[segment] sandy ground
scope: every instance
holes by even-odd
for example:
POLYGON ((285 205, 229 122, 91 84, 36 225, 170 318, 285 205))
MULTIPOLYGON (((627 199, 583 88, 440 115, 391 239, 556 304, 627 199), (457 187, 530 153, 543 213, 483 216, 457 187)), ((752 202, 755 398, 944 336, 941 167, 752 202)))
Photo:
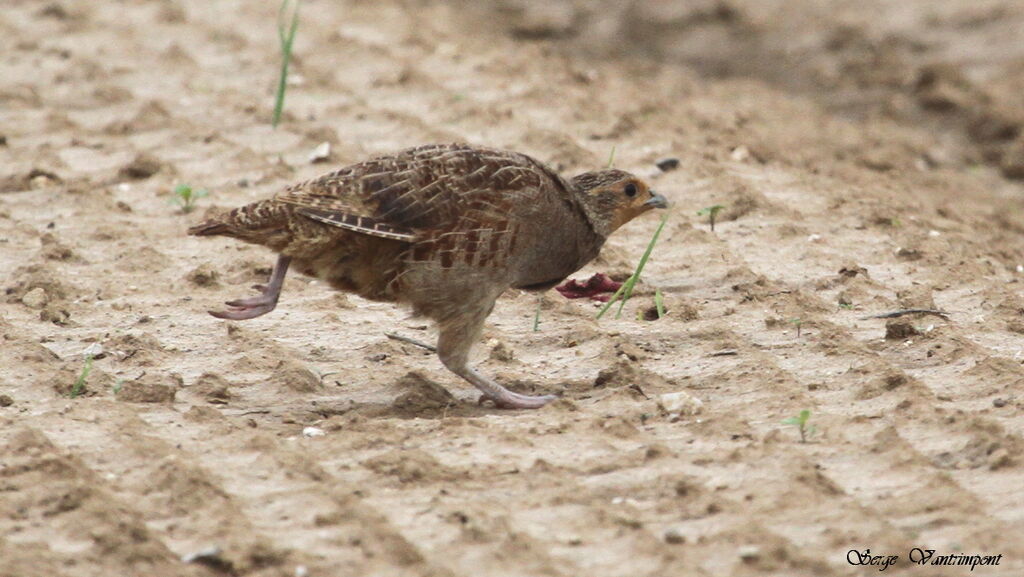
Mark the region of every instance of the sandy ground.
MULTIPOLYGON (((1024 575, 1024 444, 1022 440, 1024 185, 1024 6, 1014 1, 774 0, 490 3, 306 0, 284 120, 276 131, 268 124, 278 63, 275 3, 234 0, 58 2, 7 0, 0 22, 0 576, 277 575, 825 576, 874 574, 846 561, 850 549, 901 557, 886 573, 966 576, 969 567, 911 567, 909 549, 1003 556, 999 567, 978 567, 975 575, 1024 575), (545 294, 538 332, 532 331, 536 298, 511 292, 500 300, 476 355, 479 368, 522 391, 560 393, 563 399, 538 412, 506 412, 476 405, 476 394, 421 349, 385 338, 386 331, 432 341, 432 327, 392 307, 339 295, 300 275, 289 277, 277 312, 233 325, 203 312, 244 294, 270 271, 271 253, 228 240, 188 238, 183 232, 208 213, 262 198, 293 182, 369 156, 417 144, 456 140, 519 149, 572 172, 604 165, 614 147, 616 166, 645 175, 676 204, 638 292, 620 318, 595 319, 596 305, 545 294), (169 204, 170 191, 181 182, 212 191, 190 215, 169 204), (952 314, 865 321, 867 315, 911 307, 939 308, 952 314), (806 409, 818 431, 805 444, 783 420, 806 409), (661 395, 680 392, 703 403, 700 412, 666 410, 661 395), (81 396, 69 398, 87 349, 98 353, 81 396), (727 205, 713 233, 696 211, 714 204, 727 205), (666 318, 637 321, 652 310, 654 289, 665 294, 666 318), (328 163, 311 164, 310 153, 325 140, 333 145, 328 163), (680 159, 679 169, 661 174, 653 163, 664 156, 680 159)), ((658 222, 653 213, 626 226, 584 272, 627 276, 658 222)))

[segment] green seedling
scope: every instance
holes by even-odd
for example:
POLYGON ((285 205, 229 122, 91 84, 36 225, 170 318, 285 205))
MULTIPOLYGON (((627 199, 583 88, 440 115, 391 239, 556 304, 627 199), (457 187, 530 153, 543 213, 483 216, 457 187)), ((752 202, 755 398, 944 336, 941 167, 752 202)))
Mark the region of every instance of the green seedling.
POLYGON ((285 95, 287 87, 287 78, 293 46, 299 20, 299 9, 301 0, 282 0, 278 16, 278 29, 280 46, 282 58, 273 114, 272 125, 275 129, 280 121, 283 110, 285 95), (287 16, 290 12, 291 18, 289 22, 287 16))
POLYGON ((853 310, 855 306, 851 303, 839 303, 839 308, 845 310, 853 310))
POLYGON ((800 318, 794 318, 790 319, 789 323, 794 325, 796 328, 796 337, 800 339, 803 320, 800 318))
POLYGON ((659 320, 664 317, 665 313, 662 294, 660 290, 656 288, 655 293, 654 300, 657 313, 659 320))
POLYGON ((538 299, 533 322, 533 332, 538 332, 539 330, 540 323, 541 307, 542 303, 541 299, 538 299))
POLYGON ((610 169, 613 168, 616 151, 616 147, 614 144, 611 149, 606 168, 610 169))
POLYGON ((809 410, 802 410, 796 417, 792 417, 783 421, 781 424, 795 426, 798 428, 802 444, 807 442, 807 438, 815 434, 817 430, 815 425, 809 425, 808 423, 811 413, 809 410))
POLYGON ((651 254, 668 218, 668 214, 664 214, 659 225, 652 237, 633 274, 627 280, 613 295, 601 310, 597 313, 598 320, 606 313, 617 300, 621 300, 616 314, 616 318, 620 318, 624 306, 630 297, 644 267, 651 254))
POLYGON ((84 391, 87 378, 91 371, 93 360, 93 355, 86 355, 84 365, 69 394, 69 397, 73 399, 81 395, 84 391))
POLYGON ((714 205, 712 206, 703 208, 697 212, 697 216, 708 216, 711 231, 714 231, 715 223, 718 213, 726 207, 723 205, 714 205))
POLYGON ((196 207, 196 203, 198 199, 208 196, 209 192, 204 189, 193 189, 190 185, 182 184, 176 187, 173 191, 173 196, 170 201, 173 204, 179 206, 183 213, 189 213, 196 207))

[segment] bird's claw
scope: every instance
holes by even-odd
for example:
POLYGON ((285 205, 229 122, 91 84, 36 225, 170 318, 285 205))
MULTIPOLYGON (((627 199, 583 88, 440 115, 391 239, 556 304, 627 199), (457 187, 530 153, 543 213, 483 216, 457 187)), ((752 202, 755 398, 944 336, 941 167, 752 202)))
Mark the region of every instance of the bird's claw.
POLYGON ((245 320, 257 317, 270 312, 276 307, 279 294, 272 292, 264 285, 253 286, 263 293, 254 297, 232 300, 225 303, 230 309, 226 311, 207 311, 214 317, 226 320, 245 320))
POLYGON ((540 408, 557 399, 558 397, 554 395, 532 396, 520 394, 505 390, 504 393, 493 396, 485 394, 478 399, 478 404, 482 405, 489 401, 494 403, 495 407, 502 409, 535 409, 540 408))

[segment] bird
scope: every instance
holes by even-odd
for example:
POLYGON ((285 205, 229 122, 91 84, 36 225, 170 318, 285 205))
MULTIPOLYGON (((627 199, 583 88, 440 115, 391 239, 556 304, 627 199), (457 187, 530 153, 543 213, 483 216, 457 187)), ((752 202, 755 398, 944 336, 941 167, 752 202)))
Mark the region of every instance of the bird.
POLYGON ((216 318, 239 321, 254 318, 275 310, 289 266, 334 288, 372 300, 410 306, 414 315, 434 320, 438 328, 436 352, 445 368, 474 386, 499 409, 536 409, 558 398, 553 395, 532 396, 511 391, 469 366, 470 354, 499 296, 510 288, 536 292, 549 290, 594 259, 609 236, 621 226, 652 209, 669 208, 667 199, 631 173, 610 167, 563 178, 554 168, 523 153, 460 143, 422 145, 366 160, 284 189, 272 197, 236 208, 188 229, 193 236, 225 236, 269 248, 279 255, 267 283, 253 286, 260 294, 227 302, 228 310, 208 312, 216 318))

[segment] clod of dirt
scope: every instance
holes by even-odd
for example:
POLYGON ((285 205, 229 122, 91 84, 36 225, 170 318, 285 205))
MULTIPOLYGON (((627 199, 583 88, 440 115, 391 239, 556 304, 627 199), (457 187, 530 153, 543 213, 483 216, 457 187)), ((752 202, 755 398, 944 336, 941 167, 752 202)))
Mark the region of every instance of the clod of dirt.
POLYGON ((130 333, 120 334, 109 339, 103 343, 109 353, 120 361, 125 362, 130 362, 134 365, 141 366, 151 365, 159 360, 164 349, 163 344, 149 333, 130 333))
POLYGON ((269 381, 276 385, 283 392, 316 393, 321 387, 321 379, 306 367, 291 359, 287 359, 279 362, 269 381))
POLYGON ((1018 138, 1015 142, 1004 149, 1000 164, 1000 168, 1004 176, 1011 179, 1024 180, 1024 138, 1018 138))
POLYGON ((35 288, 43 288, 49 300, 62 300, 66 298, 73 292, 64 282, 61 275, 54 270, 50 265, 37 263, 23 266, 16 269, 12 275, 13 284, 5 286, 4 292, 9 295, 8 302, 18 302, 26 293, 35 288))
POLYGON ((905 261, 916 261, 921 259, 924 255, 923 251, 917 248, 899 247, 895 252, 895 256, 899 259, 905 261))
POLYGON ((433 482, 450 480, 456 476, 456 472, 450 468, 443 465, 428 453, 418 449, 395 449, 381 455, 365 460, 362 464, 377 474, 395 478, 402 483, 433 482))
POLYGON ((703 410, 703 402, 689 393, 684 391, 675 392, 662 394, 658 396, 658 407, 668 415, 690 416, 698 414, 703 410))
POLYGON ((637 438, 640 434, 637 428, 629 419, 619 416, 615 416, 593 423, 603 432, 609 434, 617 438, 626 439, 632 439, 637 438))
POLYGON ((868 400, 898 389, 906 393, 915 394, 929 390, 917 380, 903 372, 896 369, 892 369, 885 372, 881 375, 864 384, 859 391, 857 397, 861 400, 868 400))
POLYGON ((38 168, 33 168, 28 173, 10 175, 0 178, 0 193, 11 192, 15 192, 27 190, 36 190, 61 183, 63 181, 56 173, 49 170, 38 168))
POLYGON ((147 153, 143 152, 138 154, 133 160, 119 170, 119 177, 136 180, 146 179, 152 176, 161 170, 163 163, 155 157, 147 153))
POLYGON ((155 269, 162 269, 170 265, 172 261, 168 256, 157 250, 149 246, 143 246, 139 247, 133 247, 122 252, 116 256, 116 262, 118 267, 123 270, 130 272, 147 271, 155 269))
POLYGON ((207 372, 202 374, 190 388, 191 391, 203 396, 208 403, 222 404, 226 403, 233 397, 230 391, 231 383, 219 375, 214 373, 207 372))
POLYGON ((616 356, 634 362, 644 360, 647 356, 644 350, 630 342, 617 342, 614 346, 616 356))
POLYGON ((57 2, 52 2, 41 8, 37 13, 39 16, 51 18, 58 20, 66 20, 71 17, 67 9, 57 2))
POLYGON ((891 319, 886 322, 886 327, 885 340, 904 340, 917 335, 921 334, 909 320, 896 318, 898 319, 891 319))
POLYGON ((188 273, 185 278, 194 285, 206 288, 210 288, 219 286, 219 272, 209 263, 203 263, 188 273))
POLYGON ((58 325, 67 325, 70 321, 70 312, 60 304, 52 303, 48 303, 40 312, 39 317, 41 321, 48 322, 58 325))
POLYGON ((45 290, 40 287, 35 287, 27 292, 21 299, 21 302, 26 306, 30 308, 40 310, 44 308, 48 301, 48 297, 45 290))
POLYGON ((117 121, 105 127, 105 132, 112 135, 123 135, 156 130, 165 127, 170 119, 170 115, 165 107, 157 101, 149 101, 142 106, 134 117, 127 121, 117 121))
POLYGON ((440 409, 457 404, 457 400, 449 391, 439 384, 434 382, 417 371, 406 373, 398 382, 396 386, 407 391, 400 395, 392 402, 392 406, 403 411, 416 412, 440 409))
MULTIPOLYGON (((84 360, 74 360, 65 363, 59 370, 51 372, 48 376, 43 377, 43 382, 48 383, 57 394, 64 397, 69 397, 75 389, 84 369, 84 360)), ((75 393, 77 397, 91 397, 100 394, 109 394, 115 385, 115 380, 107 373, 98 367, 93 365, 86 375, 82 384, 75 393)))
POLYGON ((971 102, 975 97, 971 84, 963 75, 959 68, 949 65, 934 65, 923 67, 919 73, 915 87, 918 100, 923 108, 939 112, 946 112, 971 106, 971 102))
POLYGON ((509 28, 512 35, 517 38, 539 40, 565 37, 575 33, 575 25, 578 19, 577 9, 570 3, 541 3, 531 2, 514 6, 505 6, 505 22, 509 22, 509 28))
POLYGON ((503 342, 499 342, 490 350, 489 359, 505 363, 512 362, 515 358, 512 350, 503 342))
POLYGON ((898 291, 897 292, 898 306, 903 309, 927 309, 934 310, 937 308, 933 298, 933 289, 929 286, 922 285, 898 291))
POLYGON ((123 402, 140 403, 173 403, 177 390, 181 384, 181 378, 175 375, 156 377, 150 377, 146 375, 135 381, 121 383, 115 395, 116 399, 123 402))
POLYGON ((193 405, 185 414, 185 418, 190 421, 199 423, 216 422, 223 420, 223 415, 218 411, 212 407, 200 405, 193 405))
POLYGON ((686 541, 686 537, 683 531, 677 527, 671 527, 665 531, 663 536, 666 543, 671 544, 684 544, 686 541))
POLYGON ((666 157, 656 161, 657 168, 663 172, 667 172, 675 170, 680 166, 680 161, 678 158, 670 157, 666 157))
POLYGON ((734 189, 726 195, 726 198, 723 203, 725 207, 717 217, 716 222, 734 221, 762 207, 768 206, 769 202, 764 195, 756 191, 745 185, 741 185, 734 189))
POLYGON ((620 359, 615 364, 600 371, 594 382, 594 388, 618 388, 636 386, 648 393, 675 388, 663 377, 657 374, 620 359))
POLYGON ((0 407, 8 407, 14 404, 14 400, 8 395, 4 394, 0 394, 0 407))
POLYGON ((972 438, 959 450, 940 453, 933 460, 933 464, 941 468, 954 469, 971 469, 986 467, 990 470, 996 470, 1011 466, 1019 462, 1024 452, 1024 442, 1019 436, 1007 432, 998 424, 976 419, 967 425, 973 431, 972 438))
POLYGON ((72 248, 59 240, 52 233, 44 233, 40 238, 42 246, 40 254, 44 259, 58 261, 81 261, 72 248))
POLYGON ((182 555, 181 559, 182 563, 189 564, 194 563, 203 565, 220 572, 229 573, 233 572, 233 565, 222 557, 223 551, 219 546, 210 546, 195 552, 182 555))
POLYGON ((179 24, 187 22, 187 16, 183 7, 177 4, 171 3, 163 3, 160 8, 157 14, 157 20, 164 23, 171 24, 179 24))

